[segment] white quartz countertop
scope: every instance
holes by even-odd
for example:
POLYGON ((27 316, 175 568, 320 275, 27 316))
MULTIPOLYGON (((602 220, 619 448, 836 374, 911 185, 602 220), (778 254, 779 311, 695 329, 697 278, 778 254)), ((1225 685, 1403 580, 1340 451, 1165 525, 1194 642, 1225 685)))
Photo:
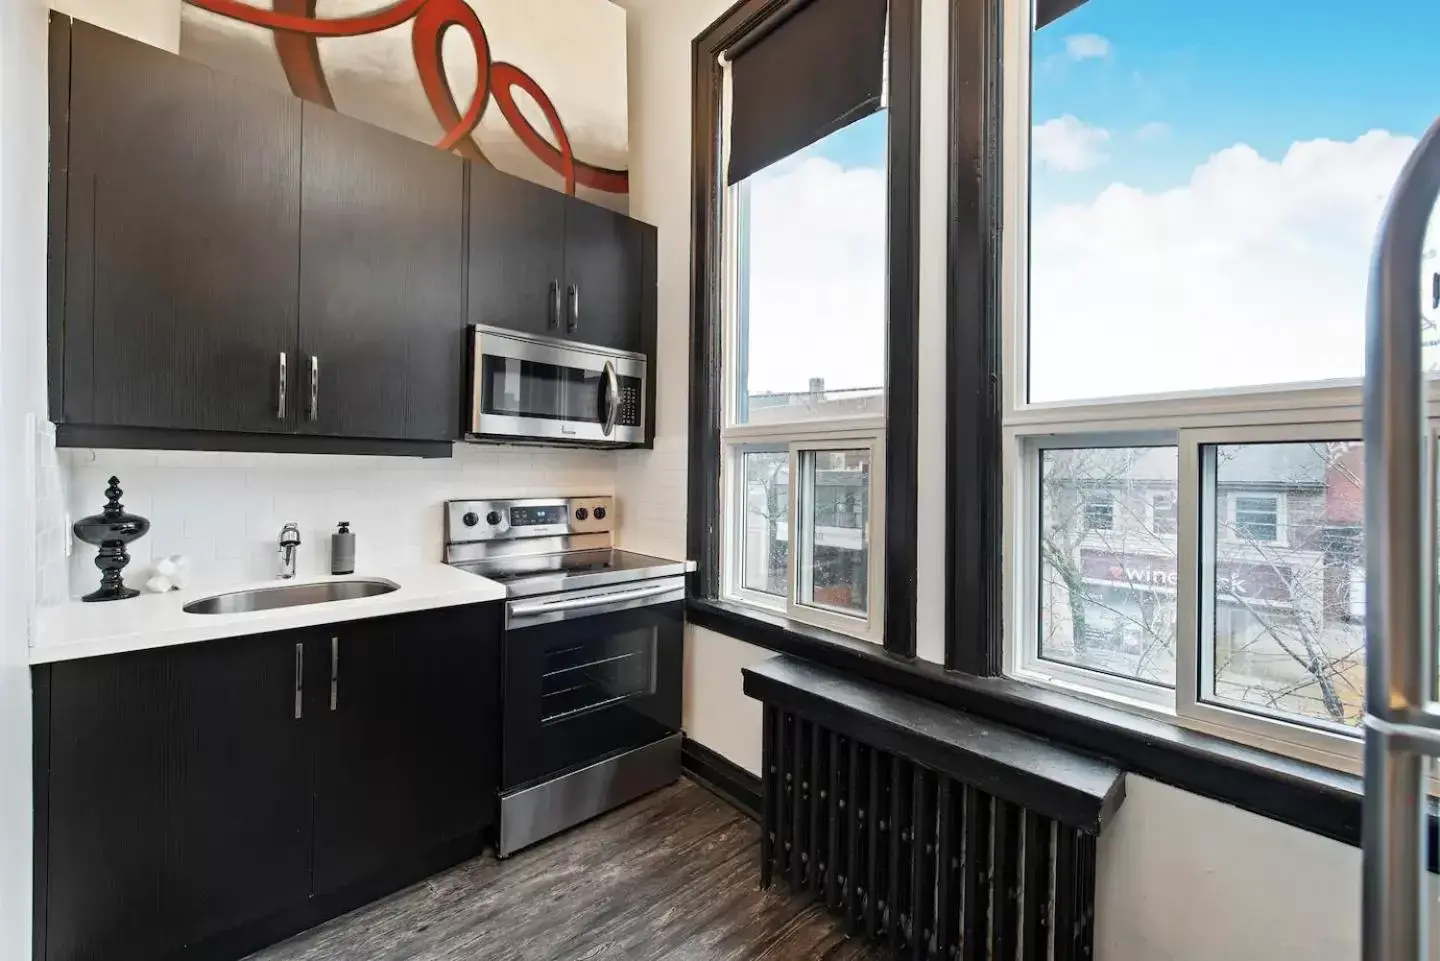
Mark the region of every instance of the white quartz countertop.
POLYGON ((40 609, 30 656, 31 664, 45 663, 156 648, 438 608, 502 600, 507 593, 500 583, 439 563, 390 568, 380 564, 340 577, 300 578, 288 582, 277 579, 223 587, 189 588, 164 594, 144 594, 124 601, 85 603, 78 600, 40 609), (237 591, 334 580, 385 579, 400 585, 398 590, 371 597, 233 614, 193 614, 183 611, 184 605, 201 598, 237 591))

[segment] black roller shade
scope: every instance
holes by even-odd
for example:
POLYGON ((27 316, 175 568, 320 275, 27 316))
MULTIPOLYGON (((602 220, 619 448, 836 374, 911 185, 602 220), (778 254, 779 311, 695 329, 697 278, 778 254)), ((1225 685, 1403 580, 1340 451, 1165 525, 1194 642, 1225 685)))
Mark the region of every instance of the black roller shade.
POLYGON ((884 81, 884 53, 887 0, 804 0, 778 15, 775 25, 742 41, 730 50, 732 104, 727 182, 733 184, 880 108, 884 81))
POLYGON ((1036 0, 1034 29, 1039 30, 1084 4, 1088 0, 1036 0))

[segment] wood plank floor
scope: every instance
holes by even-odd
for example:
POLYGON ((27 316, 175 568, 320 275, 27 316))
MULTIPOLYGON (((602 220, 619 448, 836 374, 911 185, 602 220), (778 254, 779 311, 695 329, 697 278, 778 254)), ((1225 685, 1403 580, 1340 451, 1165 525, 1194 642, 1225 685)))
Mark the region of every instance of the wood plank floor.
POLYGON ((882 954, 859 940, 849 940, 819 905, 776 888, 764 893, 758 889, 759 826, 699 786, 685 780, 502 862, 487 854, 252 956, 250 961, 580 961, 606 959, 688 961, 818 959, 829 961, 878 961, 882 954))

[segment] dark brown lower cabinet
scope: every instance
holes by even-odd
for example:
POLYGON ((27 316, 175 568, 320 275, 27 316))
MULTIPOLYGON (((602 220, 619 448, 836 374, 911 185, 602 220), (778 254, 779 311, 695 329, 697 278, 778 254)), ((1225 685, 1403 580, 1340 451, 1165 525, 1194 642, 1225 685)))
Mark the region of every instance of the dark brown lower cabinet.
POLYGON ((497 777, 499 696, 496 672, 481 664, 481 639, 500 631, 498 604, 484 610, 464 609, 434 612, 422 619, 393 618, 336 625, 324 641, 335 683, 335 694, 317 725, 315 773, 314 886, 317 895, 340 891, 397 863, 493 824, 497 777))
POLYGON ((499 609, 489 604, 45 665, 35 669, 36 787, 36 958, 40 961, 143 961, 236 958, 477 852, 481 833, 493 823, 498 753, 499 609))
POLYGON ((311 766, 307 730, 294 711, 296 645, 288 635, 273 635, 55 664, 50 671, 49 838, 37 857, 48 856, 46 958, 77 961, 163 958, 180 947, 283 909, 309 894, 311 766))

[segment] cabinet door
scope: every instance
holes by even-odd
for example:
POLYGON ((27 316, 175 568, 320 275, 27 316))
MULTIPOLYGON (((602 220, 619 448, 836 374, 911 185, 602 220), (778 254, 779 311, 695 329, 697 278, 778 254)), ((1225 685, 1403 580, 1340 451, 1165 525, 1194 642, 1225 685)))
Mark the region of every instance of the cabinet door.
POLYGON ((305 902, 310 888, 311 758, 302 718, 296 718, 298 636, 277 634, 60 663, 51 666, 50 696, 47 961, 120 961, 166 957, 207 938, 305 902))
POLYGON ((329 631, 324 650, 334 676, 334 698, 322 713, 316 759, 314 883, 316 895, 333 892, 394 866, 409 863, 447 843, 465 838, 493 823, 499 750, 499 604, 492 604, 337 625, 329 631))
POLYGON ((637 222, 601 207, 570 197, 566 210, 565 257, 567 283, 566 314, 566 336, 575 341, 637 352, 642 348, 642 309, 643 238, 637 222))
POLYGON ((457 440, 465 348, 463 314, 463 161, 452 155, 311 104, 305 104, 300 297, 300 431, 324 435, 424 440, 457 440))
POLYGON ((261 432, 293 429, 300 182, 300 107, 290 96, 241 82, 185 59, 75 21, 72 46, 64 345, 64 420, 88 424, 261 432), (290 373, 290 396, 280 402, 282 352, 290 373))
POLYGON ((468 322, 554 337, 563 337, 564 238, 566 197, 558 192, 477 163, 470 163, 470 228, 468 322))

